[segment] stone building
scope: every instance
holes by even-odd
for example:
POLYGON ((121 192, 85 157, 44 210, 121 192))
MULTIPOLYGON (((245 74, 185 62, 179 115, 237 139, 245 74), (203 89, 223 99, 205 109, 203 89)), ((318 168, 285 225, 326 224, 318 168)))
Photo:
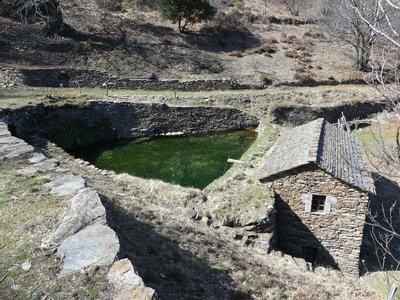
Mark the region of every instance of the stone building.
POLYGON ((370 193, 374 193, 374 185, 371 176, 363 167, 360 148, 357 139, 344 129, 320 119, 311 122, 288 131, 278 140, 267 161, 260 171, 260 182, 272 182, 272 188, 276 199, 278 248, 284 252, 297 257, 301 257, 310 262, 320 265, 338 268, 345 273, 359 274, 359 258, 368 201, 370 193))

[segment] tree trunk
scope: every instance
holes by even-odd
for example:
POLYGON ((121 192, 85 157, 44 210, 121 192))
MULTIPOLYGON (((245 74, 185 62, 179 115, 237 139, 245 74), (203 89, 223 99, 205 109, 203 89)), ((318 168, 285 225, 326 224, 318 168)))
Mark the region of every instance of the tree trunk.
POLYGON ((60 10, 58 10, 56 14, 52 16, 49 16, 45 21, 46 24, 44 29, 46 36, 51 36, 55 34, 60 35, 62 35, 63 30, 64 32, 64 27, 65 23, 64 23, 62 14, 60 10))
POLYGON ((180 19, 178 20, 178 24, 179 32, 182 33, 183 33, 188 23, 187 20, 182 21, 182 19, 180 19))
POLYGON ((356 49, 355 66, 358 71, 369 71, 370 69, 369 63, 370 61, 370 48, 367 46, 357 46, 356 49))
POLYGON ((180 34, 183 30, 181 26, 181 19, 179 19, 178 22, 178 27, 180 34))

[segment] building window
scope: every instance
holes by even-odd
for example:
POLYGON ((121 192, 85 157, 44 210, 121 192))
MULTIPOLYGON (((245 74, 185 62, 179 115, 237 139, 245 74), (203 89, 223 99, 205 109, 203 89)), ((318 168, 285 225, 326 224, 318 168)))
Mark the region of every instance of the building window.
POLYGON ((325 208, 326 196, 316 195, 312 195, 311 212, 324 212, 325 210, 325 208))

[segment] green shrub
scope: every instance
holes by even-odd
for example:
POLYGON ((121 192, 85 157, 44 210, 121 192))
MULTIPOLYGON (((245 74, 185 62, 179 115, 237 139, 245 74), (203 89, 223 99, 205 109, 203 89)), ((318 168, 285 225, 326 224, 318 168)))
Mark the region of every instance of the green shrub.
POLYGON ((187 25, 197 23, 204 21, 212 20, 216 13, 216 9, 212 6, 211 6, 207 0, 158 0, 158 2, 162 17, 168 20, 172 21, 173 24, 178 24, 179 32, 184 32, 187 25))

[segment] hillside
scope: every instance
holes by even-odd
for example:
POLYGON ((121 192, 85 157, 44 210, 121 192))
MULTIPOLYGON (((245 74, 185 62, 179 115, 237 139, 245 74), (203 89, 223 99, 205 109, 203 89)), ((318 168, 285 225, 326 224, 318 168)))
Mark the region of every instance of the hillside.
POLYGON ((350 81, 362 78, 362 74, 353 70, 351 54, 353 50, 346 44, 330 37, 316 24, 303 24, 311 21, 301 16, 293 19, 284 5, 270 5, 264 10, 264 3, 258 0, 246 1, 245 7, 237 8, 239 4, 223 5, 215 20, 205 24, 189 26, 189 31, 185 34, 178 33, 177 26, 168 21, 161 19, 158 12, 147 10, 134 12, 127 2, 122 12, 105 12, 92 0, 83 1, 62 1, 62 8, 65 22, 75 30, 69 38, 45 38, 42 30, 44 24, 24 24, 1 18, 0 45, 1 65, 21 68, 68 67, 79 69, 92 69, 130 78, 147 78, 150 73, 155 73, 159 79, 202 79, 233 78, 242 82, 258 83, 266 80, 275 84, 297 81, 350 81), (238 10, 244 13, 231 13, 238 10))
MULTIPOLYGON (((180 33, 176 24, 162 18, 159 11, 140 4, 155 2, 150 0, 120 0, 121 7, 113 11, 103 8, 101 4, 111 0, 61 0, 60 5, 66 29, 61 35, 46 36, 43 22, 29 23, 19 22, 7 16, 0 16, 0 300, 23 299, 141 299, 200 299, 209 300, 272 299, 373 300, 386 298, 392 283, 399 284, 398 271, 387 272, 399 258, 398 237, 392 237, 394 258, 374 251, 373 225, 359 231, 351 224, 346 229, 335 216, 328 215, 327 226, 341 226, 332 236, 351 233, 356 237, 337 247, 340 252, 349 243, 356 243, 358 274, 348 274, 339 268, 337 260, 328 266, 306 262, 306 255, 291 256, 279 248, 277 196, 270 183, 261 183, 260 170, 267 160, 278 138, 292 128, 320 118, 336 124, 343 115, 351 122, 352 135, 360 138, 367 172, 373 172, 377 193, 370 196, 376 206, 388 202, 395 219, 395 233, 399 232, 399 177, 393 176, 397 165, 389 170, 392 174, 381 176, 375 168, 389 169, 380 158, 386 149, 374 148, 379 137, 391 150, 398 148, 399 128, 398 115, 390 112, 398 96, 398 86, 390 83, 383 88, 369 83, 372 72, 355 71, 352 45, 335 36, 320 23, 321 13, 311 4, 302 8, 298 16, 293 16, 283 1, 247 0, 211 0, 218 12, 213 21, 189 25, 186 32, 180 33), (102 169, 93 163, 74 156, 58 141, 67 139, 68 145, 94 148, 121 139, 123 144, 132 139, 164 138, 216 133, 226 130, 249 130, 255 141, 239 159, 231 160, 229 155, 223 158, 225 173, 202 190, 102 169), (110 242, 109 236, 96 233, 78 240, 69 251, 59 251, 79 234, 94 227, 110 233, 114 251, 107 253, 108 262, 100 264, 96 252, 110 242), (75 273, 63 277, 67 270, 76 266, 75 273), (86 259, 93 261, 82 267, 86 259), (121 77, 124 83, 115 85, 121 77)), ((349 214, 364 207, 346 203, 349 214)), ((319 227, 319 212, 312 216, 319 227)), ((362 197, 350 196, 353 203, 362 197)))

